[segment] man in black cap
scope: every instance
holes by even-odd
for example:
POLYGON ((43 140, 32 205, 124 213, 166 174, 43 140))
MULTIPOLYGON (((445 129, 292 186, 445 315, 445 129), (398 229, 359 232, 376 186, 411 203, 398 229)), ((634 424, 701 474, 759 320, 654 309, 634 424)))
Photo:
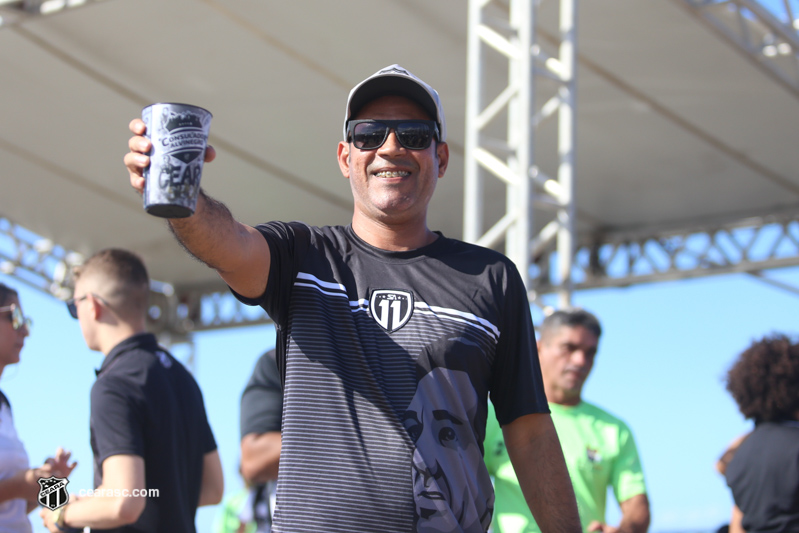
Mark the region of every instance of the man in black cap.
MULTIPOLYGON (((194 216, 169 221, 175 235, 190 252, 217 271, 242 302, 262 306, 276 323, 278 360, 284 380, 284 406, 280 468, 274 531, 450 531, 485 532, 491 522, 494 492, 481 456, 490 393, 527 500, 544 531, 581 531, 574 496, 544 393, 525 287, 513 263, 500 253, 445 237, 427 227, 427 209, 438 180, 444 176, 449 159, 446 122, 437 91, 399 65, 388 66, 367 78, 352 90, 347 101, 342 141, 338 147, 338 166, 350 183, 354 201, 352 224, 345 227, 312 227, 302 223, 271 222, 254 228, 237 222, 224 205, 201 192, 194 216)), ((132 187, 142 192, 150 145, 142 121, 131 121, 130 152, 125 157, 132 187)), ((215 152, 209 146, 205 161, 214 160, 215 152)))

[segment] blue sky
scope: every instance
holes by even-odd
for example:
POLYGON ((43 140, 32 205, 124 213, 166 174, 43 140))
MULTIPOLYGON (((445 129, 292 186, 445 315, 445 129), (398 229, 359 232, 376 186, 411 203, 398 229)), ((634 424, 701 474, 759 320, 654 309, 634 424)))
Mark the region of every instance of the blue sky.
MULTIPOLYGON (((633 429, 641 453, 653 509, 653 532, 713 529, 727 520, 731 499, 723 480, 713 469, 713 462, 731 439, 749 428, 723 387, 723 376, 738 353, 753 340, 775 331, 798 335, 797 313, 799 296, 771 287, 751 276, 735 274, 614 289, 595 290, 576 293, 574 303, 597 313, 605 326, 595 367, 585 390, 585 398, 604 407, 626 420, 633 429)), ((71 491, 92 487, 91 451, 89 444, 89 390, 103 356, 85 348, 77 322, 70 318, 63 303, 0 274, 0 281, 19 288, 25 312, 34 318, 34 329, 23 351, 21 364, 8 367, 0 380, 0 387, 12 401, 18 430, 33 462, 40 462, 60 444, 70 449, 80 464, 70 478, 71 491)), ((228 493, 241 486, 238 474, 238 397, 259 354, 274 344, 273 330, 268 325, 196 334, 195 374, 205 396, 208 413, 222 455, 228 493)), ((769 271, 771 277, 799 286, 799 267, 769 271)), ((210 508, 199 511, 197 521, 199 533, 209 532, 216 509, 210 508)), ((174 354, 185 359, 187 352, 178 346, 174 354)))

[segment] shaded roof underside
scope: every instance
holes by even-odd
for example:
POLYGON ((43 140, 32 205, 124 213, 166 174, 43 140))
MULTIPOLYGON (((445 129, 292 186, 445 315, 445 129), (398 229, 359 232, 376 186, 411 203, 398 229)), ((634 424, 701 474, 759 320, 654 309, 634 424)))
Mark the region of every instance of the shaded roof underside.
MULTIPOLYGON (((463 215, 463 154, 466 64, 466 2, 459 0, 350 0, 346 3, 305 0, 266 2, 255 0, 108 0, 48 17, 31 18, 0 31, 0 63, 3 91, 0 101, 0 174, 5 184, 0 213, 60 245, 87 255, 105 246, 123 246, 142 254, 154 278, 181 287, 220 287, 217 275, 191 259, 174 243, 162 220, 144 215, 139 197, 129 188, 122 158, 127 149, 128 123, 147 103, 184 100, 213 111, 211 142, 218 150, 218 160, 204 168, 203 187, 226 203, 238 219, 250 225, 269 220, 301 220, 315 225, 349 223, 352 197, 334 159, 347 93, 358 81, 387 64, 399 63, 438 88, 446 110, 452 159, 431 206, 428 224, 450 236, 460 237, 463 215)), ((763 215, 799 206, 799 152, 796 147, 799 106, 795 95, 763 73, 746 57, 707 29, 677 0, 649 1, 581 2, 578 26, 577 204, 579 234, 584 238, 622 231, 689 227, 708 221, 763 215)), ((554 124, 545 124, 536 137, 536 163, 551 176, 556 172, 554 124)), ((496 187, 487 189, 488 219, 499 219, 505 206, 504 191, 496 187)), ((544 1, 539 26, 543 38, 556 34, 554 19, 544 1)), ((543 214, 534 221, 540 227, 549 215, 543 214)))

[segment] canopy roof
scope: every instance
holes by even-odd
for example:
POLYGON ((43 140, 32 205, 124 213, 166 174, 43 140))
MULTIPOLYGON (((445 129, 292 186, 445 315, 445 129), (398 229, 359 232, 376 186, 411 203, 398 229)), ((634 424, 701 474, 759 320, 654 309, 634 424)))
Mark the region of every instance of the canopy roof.
MULTIPOLYGON (((429 225, 452 237, 462 236, 467 4, 464 0, 375 0, 266 2, 253 0, 107 0, 45 17, 29 17, 0 29, 0 69, 2 73, 0 172, 4 183, 0 214, 68 249, 87 255, 109 245, 130 248, 143 256, 154 279, 202 290, 222 287, 216 275, 180 250, 160 219, 144 214, 140 199, 130 187, 121 159, 127 150, 128 122, 152 102, 173 101, 197 104, 212 111, 211 140, 219 158, 204 169, 203 184, 208 192, 226 203, 238 219, 250 225, 269 220, 300 220, 317 225, 350 223, 352 203, 348 184, 339 171, 335 158, 348 90, 362 79, 388 64, 399 63, 438 89, 446 111, 452 160, 430 208, 429 225)), ((752 61, 702 24, 682 0, 581 2, 578 31, 577 199, 578 231, 583 239, 622 232, 699 227, 711 220, 730 220, 798 209, 799 203, 799 158, 796 130, 799 119, 797 94, 765 73, 752 61)), ((542 169, 556 168, 554 136, 538 135, 536 156, 542 169)), ((543 38, 557 34, 554 14, 544 1, 539 26, 543 38)), ((502 190, 485 202, 497 212, 505 207, 502 190)))

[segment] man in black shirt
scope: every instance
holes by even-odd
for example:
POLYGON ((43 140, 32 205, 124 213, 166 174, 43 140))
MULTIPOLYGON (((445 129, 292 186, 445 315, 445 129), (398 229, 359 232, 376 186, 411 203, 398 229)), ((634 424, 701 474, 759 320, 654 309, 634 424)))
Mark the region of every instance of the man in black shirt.
POLYGON ((90 497, 82 498, 52 512, 45 509, 41 512, 45 525, 53 532, 89 527, 94 531, 184 533, 195 533, 194 519, 197 506, 218 504, 223 494, 222 469, 214 438, 207 420, 201 391, 190 373, 144 330, 150 280, 139 257, 125 250, 107 249, 92 256, 75 273, 75 297, 67 302, 71 315, 78 320, 88 347, 106 355, 91 391, 91 444, 94 456, 95 488, 90 497))
MULTIPOLYGON (((276 323, 278 362, 285 387, 280 468, 273 525, 276 532, 313 531, 448 531, 485 532, 493 511, 493 490, 481 457, 489 392, 526 497, 543 531, 581 531, 574 495, 544 394, 526 290, 513 263, 500 253, 445 237, 427 227, 427 210, 438 180, 444 176, 449 160, 444 113, 437 91, 399 65, 389 65, 355 86, 347 99, 342 139, 336 155, 340 171, 349 182, 355 203, 351 226, 321 227, 274 221, 254 228, 236 221, 224 205, 201 192, 193 217, 168 220, 175 235, 193 255, 215 269, 243 303, 262 306, 276 323), (431 427, 440 427, 451 414, 464 431, 441 430, 438 439, 426 438, 431 427), (411 402, 433 408, 428 417, 411 402)), ((130 152, 125 157, 131 184, 141 194, 151 146, 143 121, 131 121, 130 152)), ((209 146, 205 161, 212 161, 216 152, 209 146)))

